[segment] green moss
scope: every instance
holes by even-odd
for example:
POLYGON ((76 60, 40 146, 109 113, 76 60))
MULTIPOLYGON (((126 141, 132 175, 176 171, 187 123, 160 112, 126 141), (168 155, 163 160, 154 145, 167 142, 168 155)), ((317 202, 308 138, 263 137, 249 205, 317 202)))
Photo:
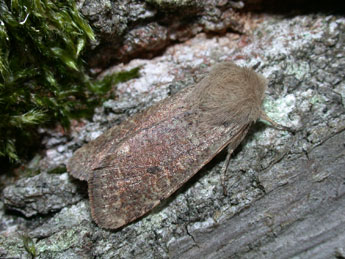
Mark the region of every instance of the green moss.
POLYGON ((24 248, 25 248, 27 252, 29 252, 32 256, 34 259, 37 255, 36 252, 35 243, 31 237, 27 235, 23 235, 22 238, 24 246, 24 248))
POLYGON ((103 101, 105 94, 113 84, 138 75, 138 69, 114 75, 101 81, 92 80, 87 74, 81 55, 89 40, 94 40, 95 36, 91 28, 78 12, 74 1, 70 0, 55 1, 51 0, 0 0, 0 158, 4 157, 13 162, 18 161, 22 155, 30 155, 27 148, 38 142, 36 130, 39 125, 49 125, 57 122, 65 127, 69 127, 70 119, 90 115, 96 105, 103 101))
POLYGON ((67 172, 67 170, 65 166, 58 166, 60 167, 56 167, 52 169, 47 172, 49 174, 62 174, 66 172, 67 172))

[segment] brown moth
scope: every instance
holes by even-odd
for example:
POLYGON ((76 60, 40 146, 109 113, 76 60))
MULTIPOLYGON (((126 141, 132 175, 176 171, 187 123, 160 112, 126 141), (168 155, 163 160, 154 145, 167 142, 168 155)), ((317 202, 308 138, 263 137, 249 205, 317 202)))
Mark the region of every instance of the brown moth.
POLYGON ((261 108, 267 83, 264 77, 247 68, 240 67, 229 62, 216 65, 206 77, 194 86, 187 87, 176 94, 160 102, 146 110, 130 118, 121 124, 110 129, 96 139, 77 150, 69 161, 67 167, 68 171, 75 177, 88 182, 92 218, 103 228, 116 229, 144 215, 178 189, 224 148, 228 148, 227 165, 230 155, 246 135, 250 125, 260 118, 269 120, 261 108))

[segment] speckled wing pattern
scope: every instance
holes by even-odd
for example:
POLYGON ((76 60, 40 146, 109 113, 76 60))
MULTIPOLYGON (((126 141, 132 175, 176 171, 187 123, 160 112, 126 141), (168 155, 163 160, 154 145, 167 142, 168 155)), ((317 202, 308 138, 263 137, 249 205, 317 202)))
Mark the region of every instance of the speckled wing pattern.
MULTIPOLYGON (((93 171, 93 165, 98 163, 101 159, 103 157, 113 150, 117 148, 118 144, 135 130, 138 131, 143 128, 148 127, 148 125, 157 123, 165 117, 167 116, 168 110, 163 108, 159 109, 156 104, 140 113, 133 116, 128 120, 125 121, 118 125, 111 128, 94 140, 84 145, 75 152, 72 158, 68 161, 67 168, 70 174, 76 178, 88 181, 93 171), (158 114, 154 113, 158 110, 158 114)), ((166 102, 170 99, 168 99, 162 102, 166 102)))
POLYGON ((67 168, 71 175, 81 180, 89 181, 89 176, 92 175, 92 166, 99 158, 98 154, 101 154, 106 151, 110 149, 112 145, 116 145, 129 133, 131 129, 131 125, 129 123, 125 123, 110 129, 96 139, 84 145, 80 148, 74 153, 72 158, 68 161, 67 168))
POLYGON ((188 96, 192 88, 186 88, 180 92, 120 125, 109 130, 104 137, 99 138, 89 144, 91 148, 78 151, 70 163, 71 168, 84 168, 84 172, 88 172, 88 176, 82 176, 88 180, 91 209, 92 216, 96 223, 105 228, 116 229, 136 219, 149 211, 177 190, 217 154, 232 141, 231 146, 232 151, 237 146, 246 134, 248 129, 248 125, 238 125, 234 124, 215 126, 200 125, 198 111, 191 109, 191 101, 188 96), (80 164, 76 166, 80 157, 87 157, 96 156, 92 159, 80 160, 80 164))

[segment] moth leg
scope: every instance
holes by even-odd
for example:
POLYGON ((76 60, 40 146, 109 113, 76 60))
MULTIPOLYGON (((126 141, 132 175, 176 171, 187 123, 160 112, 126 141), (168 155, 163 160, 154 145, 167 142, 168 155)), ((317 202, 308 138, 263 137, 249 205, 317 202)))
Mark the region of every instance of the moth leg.
POLYGON ((232 152, 231 153, 229 149, 228 150, 227 155, 221 171, 221 183, 223 190, 224 197, 225 196, 227 196, 227 192, 225 184, 225 179, 226 175, 225 174, 227 170, 229 165, 230 159, 232 152))
POLYGON ((231 143, 230 141, 227 147, 227 154, 226 159, 223 165, 221 172, 221 183, 223 188, 223 192, 224 196, 227 196, 227 193, 225 185, 225 174, 229 166, 231 156, 234 151, 241 142, 247 133, 250 126, 250 124, 246 124, 248 125, 243 126, 236 135, 231 138, 231 143))

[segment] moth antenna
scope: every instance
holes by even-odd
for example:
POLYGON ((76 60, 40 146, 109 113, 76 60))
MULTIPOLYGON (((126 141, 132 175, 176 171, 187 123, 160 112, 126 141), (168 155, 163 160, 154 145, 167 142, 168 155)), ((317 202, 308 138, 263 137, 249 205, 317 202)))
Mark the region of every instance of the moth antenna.
POLYGON ((270 118, 268 116, 265 112, 262 111, 259 118, 270 123, 272 127, 273 127, 279 130, 283 130, 288 131, 294 134, 295 132, 295 130, 289 127, 287 127, 277 123, 270 118))

